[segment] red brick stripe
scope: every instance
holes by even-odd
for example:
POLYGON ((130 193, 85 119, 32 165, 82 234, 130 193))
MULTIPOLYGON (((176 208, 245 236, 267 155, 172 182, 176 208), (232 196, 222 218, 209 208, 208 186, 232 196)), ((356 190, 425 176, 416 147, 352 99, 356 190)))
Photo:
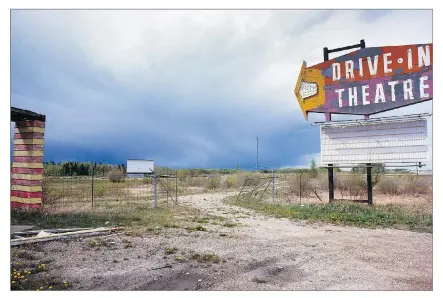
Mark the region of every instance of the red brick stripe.
POLYGON ((14 162, 27 163, 29 163, 34 162, 39 163, 43 162, 43 157, 29 157, 15 156, 13 159, 14 162))
POLYGON ((43 170, 42 168, 38 169, 39 168, 34 169, 30 168, 12 168, 12 173, 21 174, 43 174, 43 170))
POLYGON ((17 202, 13 202, 13 200, 11 203, 11 207, 14 208, 41 208, 42 206, 42 204, 29 204, 17 202))
POLYGON ((14 151, 36 151, 43 150, 43 145, 14 145, 14 151))
POLYGON ((42 192, 30 192, 14 190, 11 190, 11 196, 14 196, 24 198, 41 198, 42 196, 42 192))
POLYGON ((20 121, 16 122, 16 126, 17 128, 28 127, 39 127, 44 128, 45 126, 45 122, 36 120, 32 121, 20 121))
POLYGON ((43 133, 33 132, 25 132, 23 133, 15 133, 14 136, 15 139, 42 139, 44 138, 44 134, 43 133))
POLYGON ((42 181, 40 180, 32 180, 16 179, 12 179, 12 184, 15 185, 32 186, 36 186, 42 185, 42 181))

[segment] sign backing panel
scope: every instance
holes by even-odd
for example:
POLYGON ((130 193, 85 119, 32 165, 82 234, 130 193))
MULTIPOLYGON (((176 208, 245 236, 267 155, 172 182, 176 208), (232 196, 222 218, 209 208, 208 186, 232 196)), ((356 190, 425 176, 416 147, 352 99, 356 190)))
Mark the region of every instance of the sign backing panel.
POLYGON ((128 159, 127 162, 127 171, 126 169, 127 174, 149 174, 153 173, 154 169, 154 161, 152 160, 131 159, 130 159, 128 159))
POLYGON ((324 167, 329 164, 348 164, 381 163, 426 162, 428 158, 427 129, 427 120, 424 118, 411 118, 409 119, 375 120, 344 123, 325 123, 320 126, 321 142, 321 163, 324 167))

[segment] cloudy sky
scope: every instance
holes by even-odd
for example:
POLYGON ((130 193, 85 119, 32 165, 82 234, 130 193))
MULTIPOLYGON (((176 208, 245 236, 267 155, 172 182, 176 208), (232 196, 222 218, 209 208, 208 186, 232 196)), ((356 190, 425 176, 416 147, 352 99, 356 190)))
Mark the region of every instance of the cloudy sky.
MULTIPOLYGON (((302 61, 306 59, 308 66, 322 62, 322 47, 334 48, 357 43, 364 38, 368 47, 432 42, 432 11, 369 11, 359 10, 337 11, 303 10, 281 11, 193 11, 189 10, 167 11, 144 10, 136 11, 53 11, 11 11, 11 106, 46 114, 45 161, 87 161, 122 163, 131 158, 154 159, 157 164, 173 167, 254 168, 256 156, 256 137, 259 137, 259 167, 270 168, 307 165, 312 158, 319 159, 320 144, 319 127, 310 125, 314 121, 321 121, 325 116, 312 114, 305 122, 293 92, 302 61)), ((379 115, 396 115, 412 113, 432 112, 432 101, 379 115)), ((336 116, 332 120, 343 119, 336 116)))

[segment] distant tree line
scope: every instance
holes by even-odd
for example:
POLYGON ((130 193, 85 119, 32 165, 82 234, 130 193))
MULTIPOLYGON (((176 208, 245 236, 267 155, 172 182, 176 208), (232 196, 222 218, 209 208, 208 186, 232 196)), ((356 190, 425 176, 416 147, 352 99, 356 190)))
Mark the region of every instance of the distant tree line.
MULTIPOLYGON (((126 174, 126 168, 125 164, 109 164, 85 162, 64 162, 56 163, 52 161, 44 163, 44 172, 46 175, 63 176, 91 176, 94 171, 94 176, 106 176, 111 170, 116 169, 120 170, 124 174, 126 174)), ((239 166, 234 169, 209 169, 199 168, 181 169, 177 170, 177 174, 181 177, 192 176, 217 175, 225 175, 240 172, 247 172, 249 171, 241 170, 239 166)), ((309 173, 314 177, 321 173, 327 173, 327 168, 322 168, 317 166, 315 160, 312 160, 309 168, 293 168, 275 169, 274 173, 309 173)), ((176 170, 167 167, 159 166, 155 167, 157 174, 163 175, 170 174, 174 175, 176 170)), ((373 164, 372 173, 382 173, 387 172, 383 164, 373 164)), ((351 172, 358 173, 366 173, 366 165, 362 164, 351 169, 351 172)), ((272 173, 272 169, 261 169, 260 173, 272 173)), ((407 170, 401 169, 393 169, 392 171, 407 172, 407 170)), ((341 172, 340 168, 334 168, 334 172, 341 172)), ((251 173, 256 170, 250 170, 251 173)))
POLYGON ((54 176, 90 176, 94 173, 95 176, 104 176, 113 169, 119 169, 122 173, 126 173, 126 168, 124 164, 112 165, 99 163, 83 162, 64 162, 56 163, 52 161, 50 162, 44 162, 44 174, 54 176))

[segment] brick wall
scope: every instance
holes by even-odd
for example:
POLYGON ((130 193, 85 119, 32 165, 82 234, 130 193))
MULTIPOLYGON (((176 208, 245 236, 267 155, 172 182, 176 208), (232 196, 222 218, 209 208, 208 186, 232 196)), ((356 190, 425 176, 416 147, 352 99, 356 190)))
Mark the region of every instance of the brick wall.
POLYGON ((33 121, 20 121, 15 123, 14 143, 14 147, 12 171, 11 192, 11 207, 39 208, 42 204, 42 180, 43 168, 44 136, 45 122, 35 120, 33 121))

